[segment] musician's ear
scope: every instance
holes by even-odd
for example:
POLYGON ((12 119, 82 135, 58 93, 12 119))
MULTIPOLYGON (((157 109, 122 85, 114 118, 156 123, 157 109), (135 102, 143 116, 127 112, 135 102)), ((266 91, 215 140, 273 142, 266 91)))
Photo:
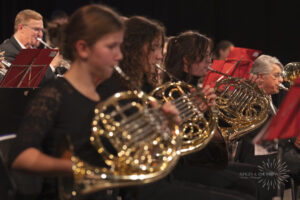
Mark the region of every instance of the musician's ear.
POLYGON ((18 31, 23 29, 24 27, 24 25, 20 23, 20 24, 17 25, 17 29, 18 31))
POLYGON ((263 74, 262 73, 258 73, 257 76, 257 78, 263 78, 263 74))
POLYGON ((76 51, 77 53, 80 58, 85 59, 88 57, 90 49, 89 48, 87 44, 84 40, 78 40, 75 44, 76 51))

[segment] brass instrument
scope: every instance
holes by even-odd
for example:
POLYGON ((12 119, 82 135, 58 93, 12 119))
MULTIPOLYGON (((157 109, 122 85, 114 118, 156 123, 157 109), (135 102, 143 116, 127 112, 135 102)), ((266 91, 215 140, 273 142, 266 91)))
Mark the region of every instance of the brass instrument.
POLYGON ((40 38, 39 37, 35 38, 40 42, 46 47, 50 49, 53 49, 53 47, 52 47, 40 38))
POLYGON ((286 64, 284 67, 283 72, 283 76, 284 80, 290 82, 291 86, 292 85, 294 81, 298 78, 299 78, 300 74, 300 62, 293 62, 286 64))
POLYGON ((289 88, 286 88, 281 82, 278 87, 280 87, 278 88, 286 91, 289 91, 289 88))
MULTIPOLYGON (((193 87, 193 86, 187 83, 177 80, 177 82, 170 81, 156 88, 151 92, 151 96, 156 98, 163 102, 171 101, 174 103, 180 114, 181 120, 180 131, 182 132, 183 136, 182 146, 180 150, 180 154, 184 155, 201 150, 206 146, 213 137, 215 130, 217 122, 217 118, 215 110, 212 108, 207 106, 207 101, 204 96, 199 89, 195 94, 191 94, 190 91, 193 87), (199 105, 203 103, 208 107, 207 111, 205 113, 199 109, 199 105)), ((173 77, 168 71, 158 65, 155 66, 166 73, 173 81, 177 77, 173 77)))
MULTIPOLYGON (((11 65, 11 63, 5 60, 4 55, 4 51, 3 51, 1 52, 0 53, 0 60, 4 67, 5 68, 1 68, 0 66, 0 78, 6 74, 8 69, 11 65)), ((1 78, 0 80, 1 82, 1 78)))
POLYGON ((7 68, 9 68, 11 65, 12 64, 4 59, 0 61, 2 62, 1 63, 7 68))
POLYGON ((219 110, 218 115, 219 121, 218 126, 224 138, 229 142, 238 139, 247 133, 255 129, 261 125, 266 121, 268 117, 268 113, 270 105, 269 99, 262 89, 248 80, 244 80, 241 78, 236 78, 215 70, 208 66, 208 69, 215 72, 227 77, 223 79, 216 82, 215 89, 217 96, 216 102, 218 110, 219 110))
MULTIPOLYGON (((58 65, 59 66, 65 67, 67 70, 70 69, 70 61, 67 60, 61 57, 60 61, 58 65)), ((46 47, 50 49, 55 49, 52 47, 47 43, 40 38, 38 38, 36 39, 40 42, 46 47)), ((61 76, 60 74, 59 76, 61 76)))
MULTIPOLYGON (((93 145, 104 160, 108 167, 97 167, 89 165, 75 156, 72 156, 74 177, 74 189, 71 195, 86 194, 108 188, 143 184, 155 181, 167 175, 177 163, 179 157, 178 150, 181 146, 181 139, 179 129, 176 125, 166 118, 161 109, 151 107, 149 101, 157 102, 153 97, 149 96, 142 92, 134 90, 134 91, 121 92, 117 93, 105 101, 97 105, 94 111, 95 115, 92 124, 92 133, 90 140, 93 145)), ((116 71, 121 70, 116 66, 116 71)), ((67 199, 71 198, 70 194, 67 199)))

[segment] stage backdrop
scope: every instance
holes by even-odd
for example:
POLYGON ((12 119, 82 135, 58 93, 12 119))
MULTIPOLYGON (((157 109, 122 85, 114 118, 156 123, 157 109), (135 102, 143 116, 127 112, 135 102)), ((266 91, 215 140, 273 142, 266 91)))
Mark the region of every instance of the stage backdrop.
POLYGON ((79 7, 91 3, 103 3, 116 9, 120 13, 125 16, 142 15, 150 17, 159 20, 166 26, 168 35, 174 35, 188 29, 196 30, 209 36, 214 39, 215 43, 225 39, 232 41, 236 46, 261 50, 263 53, 270 54, 277 57, 285 64, 291 61, 300 61, 300 54, 299 50, 300 40, 300 35, 298 11, 300 5, 300 1, 284 0, 253 0, 249 1, 233 0, 196 0, 112 0, 103 0, 101 1, 91 0, 0 0, 0 21, 1 25, 0 38, 1 42, 13 33, 13 28, 14 18, 17 12, 23 9, 29 8, 38 11, 44 16, 46 21, 50 17, 52 12, 57 9, 65 10, 69 14, 79 7))

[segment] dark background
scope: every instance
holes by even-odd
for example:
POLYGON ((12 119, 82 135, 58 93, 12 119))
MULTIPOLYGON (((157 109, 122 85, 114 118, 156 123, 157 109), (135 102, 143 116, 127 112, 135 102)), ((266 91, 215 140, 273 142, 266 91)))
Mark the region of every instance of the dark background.
POLYGON ((45 20, 49 19, 53 11, 57 9, 65 10, 69 14, 81 6, 91 3, 102 3, 111 6, 121 14, 126 16, 139 15, 143 15, 160 21, 167 27, 167 35, 174 35, 189 29, 197 30, 211 37, 216 43, 223 39, 231 40, 236 46, 261 50, 263 53, 272 55, 277 57, 281 60, 283 64, 294 61, 300 61, 300 54, 299 50, 300 40, 300 29, 299 25, 300 15, 300 1, 274 0, 204 0, 175 0, 171 1, 163 0, 105 0, 100 1, 94 0, 0 0, 0 21, 1 25, 0 38, 1 42, 12 35, 13 29, 14 17, 20 10, 28 8, 38 11, 44 16, 45 20))

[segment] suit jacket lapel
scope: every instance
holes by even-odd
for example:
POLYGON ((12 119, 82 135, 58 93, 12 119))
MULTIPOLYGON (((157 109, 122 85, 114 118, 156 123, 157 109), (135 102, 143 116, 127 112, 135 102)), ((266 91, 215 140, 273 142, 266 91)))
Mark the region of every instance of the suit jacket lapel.
POLYGON ((19 53, 22 49, 22 48, 17 41, 13 35, 10 39, 11 44, 13 45, 18 52, 19 53))

